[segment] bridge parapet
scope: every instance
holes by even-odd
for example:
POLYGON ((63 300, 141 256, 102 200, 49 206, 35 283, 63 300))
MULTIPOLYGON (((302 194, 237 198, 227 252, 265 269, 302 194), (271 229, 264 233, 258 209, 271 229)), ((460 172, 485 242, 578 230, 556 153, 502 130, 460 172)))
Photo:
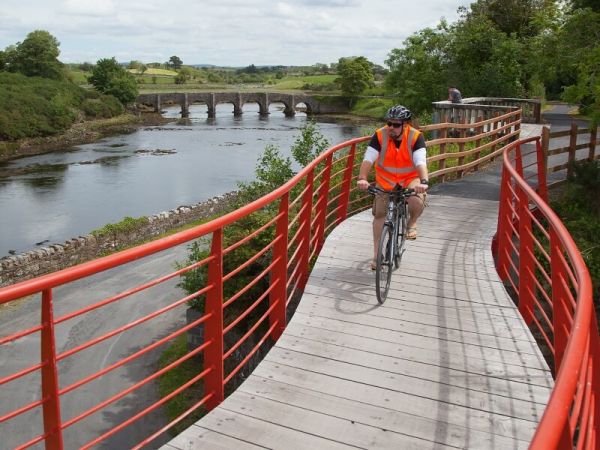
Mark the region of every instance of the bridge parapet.
POLYGON ((490 97, 471 97, 463 99, 463 103, 453 103, 446 101, 433 102, 434 113, 438 118, 437 122, 460 122, 463 120, 467 123, 488 119, 496 115, 500 115, 516 109, 522 109, 522 121, 530 123, 541 123, 541 101, 537 99, 504 98, 490 97))
POLYGON ((338 97, 332 97, 334 101, 328 102, 310 95, 300 94, 256 92, 207 92, 205 93, 173 93, 143 94, 138 96, 135 104, 153 107, 155 112, 160 112, 165 104, 180 104, 182 117, 187 117, 189 113, 189 105, 194 104, 207 104, 209 118, 214 118, 217 105, 223 103, 232 103, 234 116, 242 115, 244 103, 258 103, 260 115, 269 115, 269 106, 274 103, 282 103, 284 107, 284 115, 293 116, 300 109, 298 105, 304 103, 307 114, 340 113, 349 111, 347 107, 338 97))

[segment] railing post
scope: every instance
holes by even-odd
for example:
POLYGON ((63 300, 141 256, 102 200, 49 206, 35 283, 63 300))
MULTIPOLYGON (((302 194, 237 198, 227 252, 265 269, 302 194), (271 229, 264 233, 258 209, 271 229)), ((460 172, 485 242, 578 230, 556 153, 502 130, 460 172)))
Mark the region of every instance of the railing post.
POLYGON ((543 128, 542 126, 541 143, 541 150, 543 154, 544 168, 545 171, 549 170, 548 169, 548 157, 550 138, 550 131, 548 127, 544 126, 543 128))
POLYGON ((571 327, 569 311, 571 309, 565 289, 565 284, 567 282, 562 264, 561 249, 561 244, 559 239, 555 230, 551 227, 549 231, 550 237, 551 276, 552 286, 553 321, 554 341, 554 376, 558 373, 568 341, 569 331, 571 327))
POLYGON ((512 215, 510 207, 512 200, 510 186, 511 179, 508 170, 503 167, 502 174, 497 232, 497 254, 498 274, 503 281, 507 281, 508 277, 510 252, 511 247, 509 243, 512 235, 511 230, 510 223, 512 219, 512 215))
MULTIPOLYGON (((459 137, 464 139, 467 135, 467 129, 465 128, 461 128, 459 133, 459 137)), ((464 164, 465 157, 461 155, 458 159, 457 165, 460 167, 464 164)), ((463 142, 459 142, 458 144, 459 148, 459 152, 463 152, 465 148, 465 143, 463 142)), ((461 169, 457 171, 457 174, 458 178, 462 178, 464 175, 465 170, 461 169)), ((466 124, 466 118, 462 117, 459 122, 463 125, 466 124)))
POLYGON ((340 223, 347 218, 348 206, 352 184, 353 169, 356 150, 356 145, 354 142, 351 146, 346 162, 346 166, 344 172, 344 177, 341 189, 341 193, 339 199, 339 204, 337 222, 340 223))
POLYGON ((589 161, 593 161, 595 157, 595 148, 597 144, 597 127, 591 127, 590 135, 589 150, 588 159, 589 161))
POLYGON ((325 162, 326 165, 321 176, 320 184, 318 194, 318 204, 317 215, 315 219, 316 239, 315 243, 316 245, 316 253, 318 253, 322 247, 324 242, 324 234, 326 225, 327 207, 327 203, 329 190, 331 169, 332 165, 332 156, 330 153, 325 162))
POLYGON ((287 275, 288 233, 289 197, 289 192, 286 192, 281 198, 279 208, 279 216, 276 223, 276 233, 275 237, 276 241, 273 248, 273 259, 275 263, 271 272, 270 283, 273 287, 269 295, 269 300, 270 306, 275 305, 269 316, 270 325, 277 324, 273 329, 271 333, 271 338, 276 341, 283 332, 286 326, 287 275))
POLYGON ((526 324, 530 325, 533 319, 535 289, 534 278, 535 265, 534 258, 534 246, 532 232, 532 221, 530 216, 528 196, 522 189, 519 189, 519 205, 518 209, 519 213, 519 276, 518 309, 526 324))
POLYGON ((51 450, 59 450, 63 449, 63 439, 61 425, 61 415, 57 364, 56 355, 55 330, 54 326, 52 293, 52 289, 45 289, 42 293, 41 319, 42 323, 41 338, 41 360, 43 364, 41 371, 42 383, 43 412, 44 434, 46 435, 45 442, 45 448, 51 450))
POLYGON ((546 160, 543 148, 542 140, 538 139, 535 141, 536 145, 537 168, 538 188, 538 193, 545 202, 548 203, 548 191, 546 173, 546 160))
POLYGON ((534 104, 534 119, 536 124, 540 124, 541 122, 541 101, 540 103, 539 101, 534 104))
POLYGON ((568 156, 567 179, 571 178, 573 174, 573 165, 575 161, 575 156, 577 141, 577 131, 578 127, 576 123, 572 121, 570 131, 570 139, 568 156))
POLYGON ((207 291, 205 310, 210 316, 206 323, 205 330, 205 341, 211 341, 204 354, 204 368, 212 368, 205 378, 205 393, 213 394, 207 402, 207 409, 211 410, 220 404, 224 398, 224 388, 223 384, 224 376, 223 350, 224 346, 223 341, 223 228, 213 231, 211 250, 211 254, 213 258, 208 264, 208 284, 213 287, 207 291))
POLYGON ((314 168, 307 174, 306 183, 306 190, 302 199, 302 212, 300 216, 300 226, 302 231, 300 233, 300 246, 299 257, 300 273, 298 286, 301 290, 305 287, 308 277, 310 253, 311 233, 312 205, 314 178, 314 168))
MULTIPOLYGON (((444 141, 439 146, 439 155, 442 155, 446 153, 446 144, 445 140, 447 139, 448 135, 448 128, 446 127, 442 129, 441 130, 441 134, 440 138, 444 141)), ((446 159, 444 158, 445 159, 440 159, 438 162, 438 169, 443 171, 446 167, 446 159)), ((440 182, 445 182, 446 178, 446 174, 442 174, 440 177, 440 182)))
MULTIPOLYGON (((479 124, 483 121, 482 115, 478 115, 475 119, 478 126, 474 128, 474 130, 477 136, 480 136, 483 132, 483 126, 479 124)), ((480 146, 481 142, 481 138, 479 138, 475 140, 475 146, 477 150, 480 146)), ((480 151, 478 150, 474 153, 474 160, 479 160, 480 156, 480 151)), ((479 170, 479 164, 476 164, 473 169, 475 172, 479 170)))

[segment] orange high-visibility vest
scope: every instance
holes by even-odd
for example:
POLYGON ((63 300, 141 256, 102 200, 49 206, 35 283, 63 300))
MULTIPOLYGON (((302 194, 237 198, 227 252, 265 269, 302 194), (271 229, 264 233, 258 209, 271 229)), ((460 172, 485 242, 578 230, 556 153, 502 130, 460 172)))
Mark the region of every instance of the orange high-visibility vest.
POLYGON ((387 190, 391 190, 398 184, 404 187, 412 180, 419 177, 418 173, 412 159, 412 155, 413 147, 421 132, 413 128, 409 124, 404 124, 404 127, 400 147, 397 149, 393 140, 389 138, 389 131, 388 127, 379 128, 376 132, 381 148, 375 164, 376 168, 376 184, 380 187, 387 190))

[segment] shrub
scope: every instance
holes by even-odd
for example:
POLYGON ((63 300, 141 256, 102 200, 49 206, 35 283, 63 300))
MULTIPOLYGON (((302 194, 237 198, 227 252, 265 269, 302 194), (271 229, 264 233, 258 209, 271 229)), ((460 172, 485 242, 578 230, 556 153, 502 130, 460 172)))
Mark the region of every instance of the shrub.
POLYGON ((105 96, 104 95, 96 99, 87 99, 82 103, 81 107, 87 118, 106 118, 113 117, 122 113, 123 111, 123 106, 114 96, 105 96))

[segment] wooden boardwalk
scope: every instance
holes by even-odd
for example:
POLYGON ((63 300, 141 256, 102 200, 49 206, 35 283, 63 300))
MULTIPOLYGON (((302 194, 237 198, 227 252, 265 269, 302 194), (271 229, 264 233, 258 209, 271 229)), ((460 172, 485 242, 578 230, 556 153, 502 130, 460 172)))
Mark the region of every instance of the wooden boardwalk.
POLYGON ((202 448, 272 448, 281 449, 378 448, 403 449, 461 448, 478 449, 526 449, 542 414, 553 384, 550 371, 495 271, 490 247, 497 220, 498 202, 430 195, 430 206, 420 220, 418 240, 409 242, 400 269, 394 273, 388 301, 379 307, 374 294, 374 274, 369 267, 372 249, 370 212, 351 217, 331 233, 312 272, 300 305, 280 340, 241 387, 214 410, 165 446, 164 450, 202 448))

